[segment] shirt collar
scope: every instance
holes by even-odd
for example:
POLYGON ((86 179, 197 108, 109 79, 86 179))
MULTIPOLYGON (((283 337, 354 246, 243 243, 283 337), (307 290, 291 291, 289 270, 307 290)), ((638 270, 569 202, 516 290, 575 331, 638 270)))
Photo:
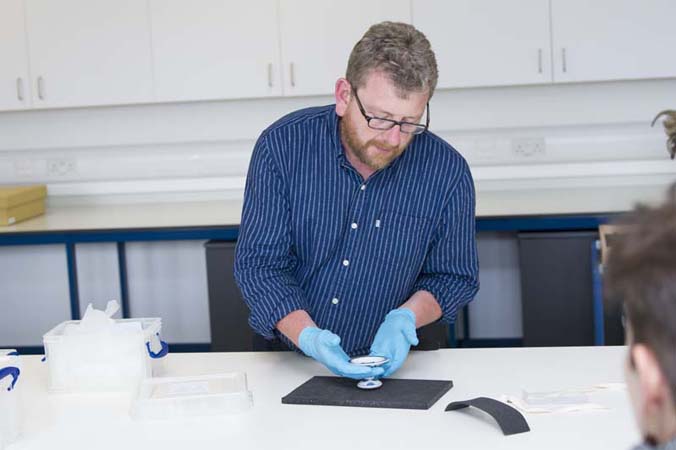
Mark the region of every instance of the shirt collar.
POLYGON ((335 113, 335 104, 332 110, 329 115, 329 127, 332 131, 331 135, 332 137, 332 144, 334 153, 338 159, 342 158, 346 160, 344 153, 340 136, 340 117, 335 113))

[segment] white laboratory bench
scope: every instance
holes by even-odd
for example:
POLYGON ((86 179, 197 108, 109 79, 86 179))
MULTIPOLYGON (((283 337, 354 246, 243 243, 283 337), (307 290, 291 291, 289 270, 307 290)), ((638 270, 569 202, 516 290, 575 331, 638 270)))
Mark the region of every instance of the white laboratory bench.
POLYGON ((532 431, 505 437, 491 418, 476 410, 444 412, 447 403, 483 396, 498 398, 504 394, 520 395, 521 390, 542 391, 589 388, 600 383, 621 383, 625 347, 557 347, 549 348, 453 349, 412 353, 395 377, 414 379, 451 379, 455 386, 428 410, 411 410, 293 405, 281 404, 281 398, 313 376, 329 374, 324 368, 312 360, 291 352, 172 354, 165 358, 163 374, 173 376, 238 371, 246 372, 250 389, 253 393, 253 408, 245 413, 211 418, 142 422, 132 420, 129 414, 131 395, 101 394, 48 394, 46 387, 48 367, 36 356, 21 356, 24 369, 18 384, 24 417, 21 438, 6 450, 85 449, 163 449, 290 449, 294 450, 425 449, 595 449, 627 449, 639 439, 625 388, 591 394, 589 399, 608 408, 604 410, 581 412, 524 414, 532 431))

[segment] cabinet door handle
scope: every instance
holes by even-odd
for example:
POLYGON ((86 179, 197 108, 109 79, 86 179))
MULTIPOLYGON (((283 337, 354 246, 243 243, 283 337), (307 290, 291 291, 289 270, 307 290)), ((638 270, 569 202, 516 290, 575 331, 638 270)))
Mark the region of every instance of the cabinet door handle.
POLYGON ((20 76, 16 81, 17 97, 20 102, 24 102, 24 97, 23 80, 20 76))
POLYGON ((268 81, 268 85, 269 87, 273 87, 273 70, 272 63, 269 63, 267 69, 268 81))
POLYGON ((290 64, 290 83, 291 87, 295 87, 295 79, 294 64, 292 61, 290 64))
POLYGON ((37 80, 37 84, 38 96, 40 100, 44 100, 45 99, 44 90, 44 81, 42 76, 39 76, 37 80))
POLYGON ((561 52, 562 60, 562 72, 565 73, 567 72, 567 65, 566 48, 562 48, 561 52))
POLYGON ((543 61, 542 56, 543 58, 543 52, 541 48, 539 49, 538 50, 538 73, 542 74, 543 72, 543 61))

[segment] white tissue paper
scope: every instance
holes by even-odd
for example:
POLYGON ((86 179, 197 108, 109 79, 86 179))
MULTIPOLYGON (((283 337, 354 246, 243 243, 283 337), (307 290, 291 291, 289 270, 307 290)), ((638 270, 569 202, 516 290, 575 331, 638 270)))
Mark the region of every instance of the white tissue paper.
POLYGON ((605 383, 595 385, 589 388, 564 390, 560 391, 534 392, 522 391, 521 396, 507 395, 500 396, 502 401, 515 407, 525 413, 557 413, 583 411, 606 410, 609 408, 591 401, 588 394, 604 390, 615 390, 624 389, 625 385, 622 383, 605 383))
MULTIPOLYGON (((107 303, 106 309, 103 311, 95 309, 90 302, 87 307, 83 318, 77 323, 72 323, 66 324, 63 333, 64 336, 73 335, 97 335, 106 336, 114 334, 133 333, 138 333, 141 329, 141 324, 137 322, 123 323, 116 323, 112 316, 116 314, 119 309, 119 305, 116 300, 112 300, 107 303)), ((93 339, 96 336, 88 336, 93 339)))

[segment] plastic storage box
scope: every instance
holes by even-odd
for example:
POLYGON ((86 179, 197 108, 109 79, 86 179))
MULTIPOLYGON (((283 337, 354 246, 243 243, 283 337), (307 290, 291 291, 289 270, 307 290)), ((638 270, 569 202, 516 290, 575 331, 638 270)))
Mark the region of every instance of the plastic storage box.
POLYGON ((21 365, 18 355, 15 350, 10 350, 0 349, 0 450, 17 438, 19 427, 19 412, 18 399, 20 382, 18 382, 21 369, 21 365))
POLYGON ((68 326, 78 325, 80 321, 64 321, 43 336, 46 360, 49 367, 48 386, 50 392, 115 391, 134 391, 142 380, 153 375, 153 360, 166 355, 168 351, 167 344, 159 340, 161 325, 161 318, 141 318, 137 319, 119 319, 114 321, 124 333, 97 335, 93 337, 86 334, 63 334, 68 326))
POLYGON ((243 412, 251 408, 253 401, 252 392, 248 392, 246 374, 241 372, 196 376, 156 378, 144 380, 140 385, 137 397, 132 404, 131 415, 134 419, 147 420, 156 420, 229 414, 243 412))

